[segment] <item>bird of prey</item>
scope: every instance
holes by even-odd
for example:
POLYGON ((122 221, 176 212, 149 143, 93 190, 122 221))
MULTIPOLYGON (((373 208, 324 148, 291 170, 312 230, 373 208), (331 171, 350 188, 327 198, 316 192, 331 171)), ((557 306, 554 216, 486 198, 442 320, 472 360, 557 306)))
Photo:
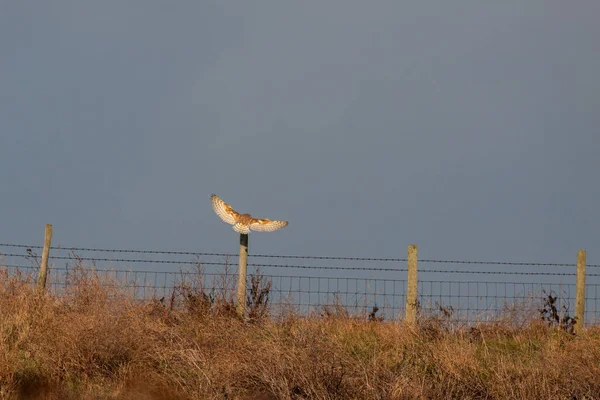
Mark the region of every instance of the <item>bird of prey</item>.
POLYGON ((257 231, 271 232, 282 228, 288 225, 288 221, 283 221, 266 219, 254 218, 249 214, 241 214, 237 212, 229 205, 216 195, 212 193, 211 198, 212 206, 216 214, 225 222, 232 225, 234 230, 242 234, 248 234, 250 230, 257 231))

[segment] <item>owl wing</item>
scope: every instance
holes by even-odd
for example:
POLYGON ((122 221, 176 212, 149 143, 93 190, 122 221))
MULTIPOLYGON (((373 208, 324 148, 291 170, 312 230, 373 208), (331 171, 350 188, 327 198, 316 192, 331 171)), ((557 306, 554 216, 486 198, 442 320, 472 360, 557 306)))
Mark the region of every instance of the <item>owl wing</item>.
POLYGON ((250 229, 256 231, 271 232, 282 228, 288 225, 288 221, 282 221, 266 219, 259 219, 253 218, 251 223, 249 225, 250 229))
POLYGON ((215 212, 223 221, 232 225, 236 223, 238 218, 240 214, 237 212, 229 205, 216 195, 212 193, 211 198, 212 206, 215 212))

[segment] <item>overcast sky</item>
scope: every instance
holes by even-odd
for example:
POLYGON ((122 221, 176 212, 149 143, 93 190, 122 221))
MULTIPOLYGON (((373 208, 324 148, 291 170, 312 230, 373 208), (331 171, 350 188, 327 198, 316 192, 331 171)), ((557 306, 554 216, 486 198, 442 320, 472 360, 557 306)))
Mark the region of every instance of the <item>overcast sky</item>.
POLYGON ((42 244, 45 223, 54 225, 54 245, 226 252, 238 252, 238 235, 212 212, 209 196, 214 192, 241 212, 290 222, 288 227, 274 233, 251 233, 250 253, 404 257, 408 243, 418 243, 421 257, 553 262, 574 262, 578 248, 588 249, 588 262, 599 262, 600 183, 600 2, 544 0, 468 1, 360 1, 356 0, 262 1, 44 1, 6 0, 0 3, 0 243, 42 244))

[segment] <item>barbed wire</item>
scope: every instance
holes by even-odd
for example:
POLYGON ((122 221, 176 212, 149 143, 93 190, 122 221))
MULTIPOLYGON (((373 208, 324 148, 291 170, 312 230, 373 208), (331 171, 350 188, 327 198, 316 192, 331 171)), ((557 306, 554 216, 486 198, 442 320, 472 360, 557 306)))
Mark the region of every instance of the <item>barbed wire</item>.
MULTIPOLYGON (((84 257, 49 256, 49 259, 68 260, 96 261, 113 262, 120 262, 125 263, 129 262, 134 263, 145 263, 168 264, 204 265, 213 265, 226 266, 231 264, 224 262, 185 261, 167 260, 126 259, 120 259, 84 257)), ((328 266, 316 266, 296 265, 274 264, 262 264, 248 263, 247 266, 262 267, 297 268, 314 269, 343 270, 377 271, 407 271, 407 269, 377 268, 350 267, 328 266)), ((21 256, 25 258, 29 256, 21 256)))
MULTIPOLYGON (((488 275, 547 276, 576 276, 576 273, 540 272, 506 271, 482 271, 460 270, 449 270, 421 269, 419 273, 467 274, 488 275)), ((249 263, 248 266, 255 267, 305 269, 371 271, 406 272, 408 269, 365 268, 330 266, 281 265, 279 264, 257 264, 249 263)), ((123 260, 74 258, 60 257, 60 259, 67 259, 75 261, 79 259, 84 260, 122 262, 159 263, 193 265, 196 263, 190 262, 183 262, 159 260, 123 260)), ((136 270, 93 269, 97 271, 145 273, 162 274, 179 274, 177 273, 216 275, 226 275, 226 274, 194 272, 158 271, 136 270)), ((33 266, 11 265, 0 265, 0 267, 31 269, 38 269, 39 267, 33 266)), ((319 279, 344 279, 347 277, 322 277, 312 276, 312 278, 319 279)), ((228 265, 225 263, 203 263, 210 265, 228 265)), ((585 274, 590 277, 595 277, 600 276, 600 274, 585 274)), ((53 268, 53 270, 69 270, 66 268, 53 268)), ((376 279, 387 280, 384 278, 371 278, 376 279)), ((268 276, 279 277, 278 275, 270 275, 268 276)), ((291 277, 282 275, 281 277, 291 277)), ((361 279, 370 279, 362 277, 361 279)))
MULTIPOLYGON (((94 257, 78 257, 52 256, 48 259, 76 261, 102 261, 107 262, 140 263, 170 264, 199 265, 215 265, 224 266, 230 264, 223 262, 182 261, 165 260, 127 259, 96 258, 94 257)), ((407 268, 388 268, 331 266, 319 265, 315 266, 309 265, 268 264, 257 263, 248 263, 248 266, 256 267, 277 268, 310 269, 335 270, 375 271, 398 272, 406 272, 407 268)), ((423 269, 418 272, 441 273, 451 273, 501 275, 541 275, 564 276, 575 276, 575 273, 528 272, 516 271, 481 271, 459 270, 445 270, 423 269)), ((31 256, 15 254, 7 254, 7 256, 13 256, 27 258, 31 256)), ((594 276, 592 273, 587 275, 594 276)))
POLYGON ((79 261, 77 260, 86 261, 101 261, 108 262, 131 263, 145 263, 168 264, 175 264, 198 265, 218 265, 225 266, 230 264, 223 262, 208 262, 188 261, 164 260, 156 260, 134 259, 118 259, 104 258, 82 257, 74 257, 54 256, 50 256, 49 259, 79 261))
POLYGON ((42 246, 27 245, 17 244, 0 244, 0 247, 6 247, 25 248, 36 248, 41 249, 44 247, 42 246))
MULTIPOLYGON (((95 252, 118 253, 128 253, 151 254, 187 255, 202 256, 215 256, 234 257, 238 257, 238 254, 223 253, 201 252, 175 251, 144 250, 113 249, 92 248, 74 247, 52 246, 49 249, 60 251, 72 251, 95 252)), ((0 244, 0 247, 9 247, 35 249, 43 249, 43 246, 36 246, 13 244, 0 244)))
MULTIPOLYGON (((107 262, 134 263, 176 264, 195 265, 214 265, 225 266, 230 264, 223 262, 186 261, 166 260, 129 259, 116 259, 106 258, 84 257, 58 256, 51 256, 48 258, 53 260, 86 261, 90 261, 94 262, 99 261, 107 262)), ((388 271, 392 272, 407 271, 407 268, 385 268, 363 267, 324 266, 291 265, 279 264, 264 264, 248 263, 247 266, 260 267, 291 268, 308 269, 346 270, 367 271, 388 271)), ((32 256, 19 254, 2 254, 9 257, 29 258, 32 256)))
MULTIPOLYGON (((104 273, 129 274, 182 275, 233 276, 233 273, 208 273, 192 271, 162 271, 140 270, 112 269, 91 269, 91 272, 104 273)), ((574 276, 577 274, 571 273, 555 273, 533 272, 513 272, 509 271, 505 272, 497 271, 472 271, 452 270, 448 271, 440 270, 419 270, 419 272, 444 273, 460 274, 505 275, 530 275, 537 276, 541 275, 548 276, 574 276)), ((264 274, 260 273, 261 276, 269 278, 292 278, 315 279, 340 280, 350 279, 388 281, 404 282, 407 279, 393 279, 366 277, 328 277, 304 275, 305 276, 291 275, 282 275, 264 274)), ((426 280, 420 279, 418 283, 432 282, 455 283, 471 283, 510 284, 511 282, 462 281, 448 281, 426 280)), ((31 269, 38 270, 39 268, 35 266, 17 265, 8 264, 6 265, 0 265, 0 268, 31 269)), ((50 271, 63 272, 73 271, 72 269, 63 267, 61 268, 54 268, 50 271)), ((599 277, 600 274, 586 274, 589 276, 599 277)), ((523 283, 521 282, 512 282, 513 283, 523 283)))
POLYGON ((4 265, 0 265, 0 269, 5 268, 25 269, 32 269, 39 270, 39 267, 35 266, 16 265, 6 264, 7 265, 2 264, 4 265))
MULTIPOLYGON (((129 249, 115 249, 95 248, 75 247, 53 246, 49 249, 61 251, 105 252, 114 253, 161 254, 180 255, 213 256, 238 257, 238 254, 226 253, 200 252, 178 251, 141 250, 129 249)), ((249 254, 249 257, 262 258, 306 259, 325 260, 341 260, 364 261, 399 262, 406 262, 407 258, 386 258, 364 257, 346 257, 324 256, 281 255, 259 254, 249 254)), ((0 244, 0 247, 12 247, 36 249, 42 249, 43 246, 24 245, 14 244, 0 244)))
MULTIPOLYGON (((146 250, 126 249, 115 249, 95 248, 54 246, 50 249, 61 251, 101 252, 110 253, 125 253, 148 254, 182 255, 205 256, 238 257, 238 254, 225 253, 203 252, 175 251, 146 250)), ((287 255, 257 254, 255 255, 249 254, 249 258, 268 258, 291 259, 331 260, 352 261, 400 262, 407 262, 407 258, 388 258, 366 257, 347 257, 325 256, 287 255)), ((576 267, 575 263, 551 263, 529 262, 476 261, 461 260, 422 259, 417 262, 424 263, 465 264, 490 265, 515 266, 568 267, 576 267)), ((34 245, 12 244, 0 244, 0 247, 27 248, 28 249, 42 249, 44 246, 34 245)), ((586 267, 596 268, 600 268, 600 264, 587 264, 586 267)), ((97 261, 104 261, 109 259, 103 258, 98 258, 97 261)), ((17 255, 3 254, 6 256, 23 256, 17 255)), ((110 261, 119 261, 116 259, 110 261)))
POLYGON ((264 258, 270 258, 293 259, 303 259, 326 260, 333 260, 356 261, 367 261, 390 262, 404 262, 409 261, 405 258, 384 258, 362 257, 346 257, 324 256, 311 256, 289 255, 275 255, 259 254, 255 255, 249 254, 249 257, 264 258))
MULTIPOLYGON (((107 269, 85 268, 87 272, 103 274, 109 273, 122 274, 137 274, 141 275, 145 274, 164 275, 191 275, 214 276, 233 276, 233 274, 221 273, 209 273, 193 271, 159 271, 143 270, 121 269, 107 269)), ((6 265, 0 265, 0 270, 3 268, 26 269, 30 269, 39 270, 39 267, 35 266, 15 265, 8 264, 6 265)), ((60 267, 50 268, 50 273, 57 272, 62 272, 66 273, 75 271, 75 268, 60 267)))
MULTIPOLYGON (((467 264, 490 265, 519 266, 539 266, 562 267, 575 267, 577 264, 565 263, 548 263, 526 262, 511 262, 489 261, 474 261, 452 260, 425 259, 424 259, 417 261, 420 263, 434 263, 457 264, 467 264)), ((592 264, 587 266, 593 266, 592 264)))
POLYGON ((363 267, 352 267, 330 266, 315 266, 297 265, 275 264, 264 264, 248 263, 248 266, 258 267, 279 268, 317 269, 336 270, 345 270, 368 271, 381 271, 398 272, 407 271, 407 268, 385 268, 363 267))
MULTIPOLYGON (((209 265, 226 266, 231 264, 224 262, 216 262, 194 261, 141 259, 100 258, 96 257, 50 256, 49 259, 58 260, 104 262, 135 263, 170 264, 197 265, 209 265)), ((315 265, 317 266, 307 265, 273 264, 253 263, 248 263, 248 266, 272 268, 316 269, 333 270, 379 271, 392 272, 406 272, 408 268, 387 268, 365 267, 349 267, 337 266, 315 265)), ((516 271, 481 271, 459 270, 450 270, 420 269, 419 272, 442 273, 450 273, 504 275, 542 275, 565 276, 575 276, 575 273, 528 272, 516 271)), ((31 255, 5 253, 0 255, 10 257, 31 258, 31 255)), ((599 274, 585 274, 588 276, 596 276, 599 274)), ((473 261, 468 264, 475 264, 473 261)))
POLYGON ((22 254, 4 253, 0 253, 0 256, 8 257, 12 257, 29 258, 35 258, 35 256, 31 254, 22 254))
MULTIPOLYGON (((419 269, 418 272, 423 273, 429 272, 430 273, 437 273, 460 274, 471 274, 494 275, 533 275, 556 276, 576 276, 576 273, 566 273, 544 272, 533 272, 511 271, 479 271, 457 270, 445 270, 419 269)), ((585 274, 588 276, 595 276, 600 274, 585 274)))
MULTIPOLYGON (((223 262, 215 262, 172 260, 163 260, 141 259, 100 258, 91 257, 67 256, 49 256, 48 258, 52 260, 89 261, 118 262, 127 263, 127 262, 136 263, 145 263, 168 264, 178 264, 201 265, 230 265, 229 263, 223 262)), ((31 258, 35 256, 22 254, 0 253, 0 256, 27 258, 31 258)))

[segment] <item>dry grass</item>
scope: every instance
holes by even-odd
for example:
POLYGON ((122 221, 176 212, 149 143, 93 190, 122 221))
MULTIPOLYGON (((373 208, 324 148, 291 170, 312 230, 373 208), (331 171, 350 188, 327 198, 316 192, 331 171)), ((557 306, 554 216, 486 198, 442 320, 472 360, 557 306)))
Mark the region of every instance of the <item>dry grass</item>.
MULTIPOLYGON (((0 272, 0 398, 95 399, 462 399, 585 399, 600 398, 600 328, 588 329, 578 337, 537 322, 521 327, 512 327, 508 324, 484 325, 474 328, 453 328, 431 319, 414 328, 399 323, 351 318, 341 310, 331 309, 321 316, 301 317, 287 310, 284 317, 270 318, 264 306, 256 303, 255 318, 249 321, 239 320, 232 312, 231 296, 223 294, 215 300, 205 295, 200 283, 183 285, 171 300, 138 303, 117 285, 110 287, 90 271, 78 269, 68 291, 61 297, 37 295, 29 279, 0 272)), ((257 286, 256 299, 261 296, 257 286)))

